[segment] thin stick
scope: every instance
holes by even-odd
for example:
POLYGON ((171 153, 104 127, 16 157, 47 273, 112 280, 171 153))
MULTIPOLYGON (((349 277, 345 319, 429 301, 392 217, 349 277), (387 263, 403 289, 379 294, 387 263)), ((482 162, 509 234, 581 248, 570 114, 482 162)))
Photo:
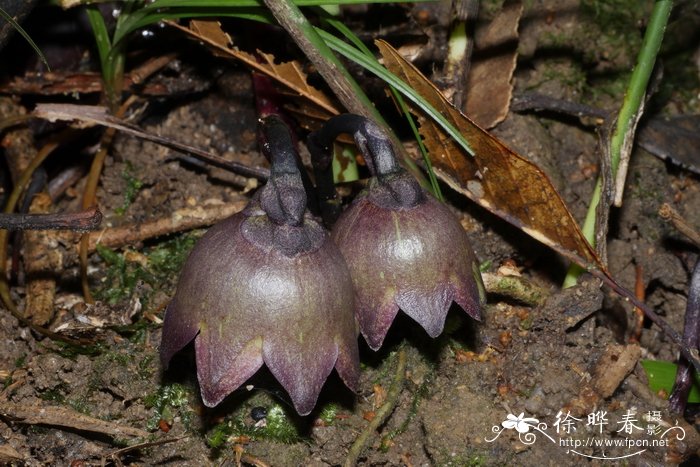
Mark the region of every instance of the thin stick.
POLYGON ((403 388, 407 363, 407 356, 405 348, 402 346, 397 353, 397 365, 394 377, 385 402, 377 411, 374 417, 360 434, 351 447, 344 463, 344 467, 353 467, 357 465, 358 459, 369 442, 370 438, 376 431, 386 420, 393 411, 398 401, 399 396, 403 388))
POLYGON ((95 207, 76 213, 38 214, 0 214, 0 228, 10 230, 69 230, 81 232, 85 232, 97 229, 101 223, 102 215, 100 211, 95 207))
POLYGON ((114 456, 119 456, 126 453, 137 450, 145 448, 158 446, 175 442, 188 438, 188 436, 181 436, 177 437, 147 442, 140 443, 125 447, 114 451, 108 454, 105 458, 111 458, 114 456))
POLYGON ((600 279, 615 292, 634 305, 643 311, 646 317, 650 319, 653 323, 660 327, 663 333, 671 339, 671 341, 678 345, 683 356, 700 372, 700 356, 697 348, 690 348, 684 343, 681 335, 674 329, 660 316, 652 310, 635 296, 632 292, 619 284, 611 277, 604 272, 597 269, 592 269, 587 272, 600 279))
MULTIPOLYGON (((200 228, 214 224, 231 216, 241 211, 248 203, 247 198, 220 205, 180 209, 167 216, 136 224, 130 224, 92 232, 88 236, 88 253, 94 252, 98 244, 107 248, 116 249, 130 245, 134 245, 147 240, 180 232, 200 228)), ((69 252, 63 259, 64 268, 75 264, 77 257, 69 252)), ((71 243, 75 241, 73 234, 62 237, 65 243, 71 243)))
POLYGON ((150 433, 140 429, 121 425, 89 416, 78 412, 67 407, 38 404, 15 403, 0 399, 0 414, 24 424, 37 425, 45 425, 103 434, 120 437, 130 436, 146 438, 150 433))
MULTIPOLYGON (((639 343, 641 340, 641 334, 643 329, 644 319, 644 314, 642 310, 634 306, 633 311, 635 315, 634 324, 629 341, 632 343, 639 343)), ((641 301, 645 301, 645 286, 643 276, 643 268, 641 264, 635 264, 635 296, 641 301)))
POLYGON ((269 170, 264 168, 251 167, 234 161, 230 161, 206 151, 171 139, 145 132, 115 116, 109 115, 104 107, 67 104, 38 104, 33 113, 37 117, 46 119, 51 121, 56 120, 77 120, 101 125, 121 131, 141 139, 153 142, 186 154, 210 164, 243 176, 255 178, 261 181, 266 181, 269 176, 269 170))
POLYGON ((659 215, 665 220, 671 222, 674 227, 681 233, 687 237, 696 247, 700 248, 700 233, 696 230, 675 210, 667 203, 664 203, 658 211, 659 215))

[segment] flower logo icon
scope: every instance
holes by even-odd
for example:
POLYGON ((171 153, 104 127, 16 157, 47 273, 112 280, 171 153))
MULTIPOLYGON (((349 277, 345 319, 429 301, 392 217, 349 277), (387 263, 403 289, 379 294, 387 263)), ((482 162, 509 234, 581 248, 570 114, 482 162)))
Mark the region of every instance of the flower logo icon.
POLYGON ((506 429, 516 429, 520 433, 528 433, 531 427, 536 427, 540 420, 533 418, 524 418, 524 411, 516 417, 512 414, 508 414, 506 420, 501 423, 502 427, 506 429))

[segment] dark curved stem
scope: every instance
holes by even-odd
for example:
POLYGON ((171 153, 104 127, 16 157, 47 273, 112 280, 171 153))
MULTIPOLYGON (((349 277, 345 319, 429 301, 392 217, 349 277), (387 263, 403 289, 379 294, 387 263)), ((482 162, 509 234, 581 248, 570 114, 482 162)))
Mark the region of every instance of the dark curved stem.
MULTIPOLYGON (((257 72, 252 72, 252 78, 257 114, 261 120, 270 117, 276 117, 282 120, 286 124, 288 129, 293 127, 292 122, 287 118, 282 109, 281 98, 269 77, 257 72)), ((296 164, 302 179, 303 184, 306 191, 307 203, 307 208, 315 215, 319 215, 317 194, 314 185, 301 160, 297 151, 294 151, 296 164)), ((271 162, 270 157, 270 153, 265 150, 265 137, 260 129, 259 139, 262 150, 266 158, 271 162)), ((293 148, 298 148, 298 140, 294 132, 290 132, 293 148)))
POLYGON ((283 174, 295 174, 300 175, 298 169, 295 159, 297 154, 292 136, 286 124, 279 116, 274 115, 270 115, 260 120, 260 127, 262 139, 262 145, 261 149, 266 158, 270 161, 271 165, 270 179, 277 177, 283 174))
POLYGON ((332 160, 332 142, 341 134, 348 134, 352 136, 361 151, 371 173, 375 176, 387 176, 404 170, 398 162, 389 137, 375 122, 363 116, 352 114, 341 114, 330 119, 323 125, 322 129, 312 135, 320 148, 324 151, 323 158, 323 163, 330 164, 332 160))
MULTIPOLYGON (((700 326, 700 259, 697 260, 690 282, 687 303, 684 326, 683 343, 691 349, 698 349, 700 326)), ((675 383, 671 394, 669 398, 669 407, 672 412, 683 414, 693 382, 693 368, 685 357, 681 356, 679 360, 675 383)))
POLYGON ((333 143, 340 134, 348 134, 352 136, 361 152, 372 176, 382 177, 400 173, 404 171, 398 162, 390 139, 378 125, 368 118, 353 114, 341 114, 328 120, 321 129, 310 134, 307 143, 311 156, 316 181, 321 213, 325 224, 329 228, 334 224, 341 212, 341 203, 336 191, 333 179, 332 163, 333 157, 333 143))
POLYGON ((289 129, 285 122, 279 116, 271 115, 260 120, 261 149, 265 156, 271 163, 270 176, 260 195, 260 204, 270 219, 279 224, 299 225, 303 222, 307 201, 306 191, 297 162, 299 158, 289 129))

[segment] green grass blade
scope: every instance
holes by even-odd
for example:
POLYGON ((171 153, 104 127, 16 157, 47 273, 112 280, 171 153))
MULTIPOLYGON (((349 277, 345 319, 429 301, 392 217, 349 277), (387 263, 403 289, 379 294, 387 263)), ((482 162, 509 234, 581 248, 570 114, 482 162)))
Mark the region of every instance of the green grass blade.
POLYGON ((164 11, 153 11, 149 9, 140 10, 132 14, 129 18, 125 20, 115 32, 114 37, 114 43, 120 43, 130 34, 139 29, 164 20, 173 20, 189 18, 222 17, 238 18, 270 24, 274 24, 274 20, 266 9, 250 7, 232 8, 212 8, 206 9, 195 7, 187 8, 175 8, 164 11))
MULTIPOLYGON (((610 141, 611 173, 612 180, 616 178, 620 161, 621 150, 626 137, 636 124, 636 117, 643 103, 646 91, 663 38, 673 4, 671 0, 660 0, 655 3, 638 57, 617 119, 615 131, 610 141)), ((601 195, 602 181, 599 176, 592 196, 582 230, 586 239, 595 247, 595 233, 596 213, 601 195)), ((572 264, 564 280, 562 287, 567 288, 576 284, 578 278, 583 271, 578 265, 572 264)))
POLYGON ((108 56, 111 49, 111 43, 106 25, 101 13, 96 5, 90 5, 86 7, 86 12, 95 37, 98 52, 104 75, 105 71, 105 66, 108 61, 108 56))
MULTIPOLYGON (((120 15, 120 19, 124 18, 115 31, 113 43, 118 43, 123 40, 125 36, 140 28, 159 21, 167 19, 193 18, 200 17, 237 17, 259 21, 267 14, 263 0, 156 0, 127 15, 120 15), (248 9, 242 14, 238 14, 238 9, 248 9)), ((296 0, 292 3, 299 6, 343 5, 377 3, 415 3, 415 0, 400 0, 396 2, 389 0, 296 0)), ((264 22, 271 22, 266 18, 264 22)))
POLYGON ((447 119, 412 88, 398 77, 382 66, 374 57, 370 58, 354 47, 346 43, 337 37, 321 29, 318 29, 319 34, 328 44, 330 48, 374 74, 391 86, 395 87, 401 94, 423 111, 454 139, 464 150, 473 155, 474 151, 466 140, 461 134, 447 119))
MULTIPOLYGON (((408 107, 400 93, 393 86, 389 86, 393 96, 409 124, 410 127, 419 146, 426 168, 434 196, 443 202, 444 200, 438 181, 432 168, 432 164, 427 150, 424 145, 416 124, 414 119, 408 107)), ((360 39, 345 24, 338 20, 325 14, 323 21, 330 25, 343 35, 359 50, 369 58, 374 59, 374 55, 360 39)))
MULTIPOLYGON (((264 7, 264 0, 157 0, 143 7, 150 9, 181 7, 198 7, 202 8, 221 7, 264 7)), ((393 0, 294 0, 293 3, 300 7, 311 6, 334 5, 350 5, 376 3, 415 3, 417 0, 401 0, 397 1, 393 0)))
POLYGON ((46 58, 40 49, 25 30, 21 26, 18 22, 13 19, 6 11, 0 8, 0 17, 1 17, 11 24, 14 29, 25 39, 34 50, 37 54, 48 70, 50 71, 50 67, 48 62, 46 58))
POLYGON ((397 90, 393 86, 389 86, 392 94, 408 122, 423 158, 434 195, 437 199, 444 202, 445 200, 436 176, 434 172, 430 158, 427 149, 424 144, 415 121, 406 102, 397 90))

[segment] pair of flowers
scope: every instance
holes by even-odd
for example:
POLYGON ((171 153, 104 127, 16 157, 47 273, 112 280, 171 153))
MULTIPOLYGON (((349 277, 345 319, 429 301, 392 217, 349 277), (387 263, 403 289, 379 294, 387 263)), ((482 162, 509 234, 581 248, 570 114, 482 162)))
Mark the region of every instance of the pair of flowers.
POLYGON ((262 149, 272 164, 268 183, 254 195, 246 209, 211 228, 195 246, 182 271, 174 298, 166 311, 160 353, 166 368, 174 354, 194 339, 198 378, 204 403, 214 407, 265 364, 289 394, 298 413, 306 416, 313 408, 326 378, 334 367, 347 386, 355 391, 359 377, 357 325, 371 348, 379 349, 399 308, 419 323, 434 338, 442 332, 448 310, 453 300, 477 320, 485 297, 477 264, 465 232, 448 208, 430 196, 398 163, 387 137, 376 124, 362 117, 348 114, 331 119, 320 131, 310 136, 310 145, 329 156, 333 141, 341 132, 353 135, 373 176, 367 187, 340 217, 330 233, 306 210, 307 199, 291 135, 283 122, 275 116, 261 120, 262 149))

